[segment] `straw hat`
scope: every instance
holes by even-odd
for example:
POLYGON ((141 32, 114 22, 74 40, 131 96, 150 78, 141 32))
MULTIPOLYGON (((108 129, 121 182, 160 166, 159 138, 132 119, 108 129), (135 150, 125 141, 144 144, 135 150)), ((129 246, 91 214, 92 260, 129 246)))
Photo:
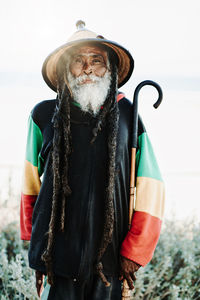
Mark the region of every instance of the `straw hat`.
POLYGON ((93 43, 97 45, 107 46, 110 49, 114 51, 118 58, 119 63, 118 66, 118 87, 123 86, 129 79, 132 73, 134 66, 134 61, 129 51, 120 45, 112 41, 108 40, 97 34, 85 28, 85 22, 81 21, 76 22, 77 31, 70 37, 66 43, 55 50, 46 58, 43 64, 42 70, 42 74, 45 81, 49 87, 55 91, 57 91, 57 77, 56 70, 58 62, 62 55, 68 51, 73 47, 85 44, 93 43))

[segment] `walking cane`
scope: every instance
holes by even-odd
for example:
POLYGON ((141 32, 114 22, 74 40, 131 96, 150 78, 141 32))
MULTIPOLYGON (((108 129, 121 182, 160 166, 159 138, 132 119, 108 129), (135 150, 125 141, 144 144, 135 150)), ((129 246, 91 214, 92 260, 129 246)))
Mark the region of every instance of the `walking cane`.
MULTIPOLYGON (((155 82, 150 80, 148 80, 141 82, 136 88, 134 93, 133 104, 133 130, 132 141, 131 162, 131 166, 130 187, 130 191, 129 212, 129 222, 128 227, 130 230, 133 215, 134 207, 134 203, 135 183, 135 169, 136 157, 137 141, 138 121, 138 96, 139 92, 143 86, 148 85, 154 86, 157 90, 159 96, 157 102, 154 103, 154 108, 158 108, 162 100, 163 94, 161 89, 159 85, 155 82)), ((124 279, 123 282, 122 296, 122 300, 130 300, 130 290, 126 279, 124 279)))

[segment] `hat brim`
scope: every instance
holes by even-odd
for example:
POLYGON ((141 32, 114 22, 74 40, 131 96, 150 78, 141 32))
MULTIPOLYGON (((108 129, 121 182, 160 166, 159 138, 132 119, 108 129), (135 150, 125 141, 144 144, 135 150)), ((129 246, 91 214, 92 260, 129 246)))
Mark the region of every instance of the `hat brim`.
POLYGON ((45 81, 50 88, 56 92, 57 92, 57 74, 56 70, 57 68, 57 64, 61 56, 71 48, 75 46, 80 46, 78 45, 93 43, 97 45, 104 45, 106 46, 115 52, 118 58, 118 88, 122 87, 130 78, 134 68, 134 61, 132 56, 129 51, 120 45, 112 41, 104 39, 94 38, 90 38, 86 39, 81 39, 66 43, 55 50, 46 58, 43 64, 42 70, 42 74, 45 81))

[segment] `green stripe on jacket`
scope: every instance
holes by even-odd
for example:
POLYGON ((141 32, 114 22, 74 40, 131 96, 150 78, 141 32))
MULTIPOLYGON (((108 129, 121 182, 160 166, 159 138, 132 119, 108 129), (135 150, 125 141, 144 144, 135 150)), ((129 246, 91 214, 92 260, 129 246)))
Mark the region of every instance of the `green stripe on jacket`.
POLYGON ((138 150, 136 156, 136 161, 137 177, 148 177, 163 181, 155 156, 151 143, 146 132, 143 132, 138 138, 138 150))
POLYGON ((41 149, 43 140, 43 137, 40 129, 37 125, 33 120, 31 115, 29 116, 28 125, 28 132, 26 150, 26 160, 28 160, 33 166, 38 167, 38 171, 39 175, 41 175, 43 171, 43 159, 40 154, 41 149))

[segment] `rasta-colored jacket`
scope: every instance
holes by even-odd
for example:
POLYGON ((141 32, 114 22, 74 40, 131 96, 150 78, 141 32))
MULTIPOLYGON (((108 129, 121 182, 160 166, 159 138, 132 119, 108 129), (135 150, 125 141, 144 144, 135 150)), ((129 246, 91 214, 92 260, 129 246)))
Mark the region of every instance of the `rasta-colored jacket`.
MULTIPOLYGON (((82 280, 86 279, 92 273, 100 243, 103 230, 104 218, 104 204, 107 181, 108 152, 107 145, 107 124, 102 128, 93 144, 90 143, 92 136, 92 130, 97 120, 88 113, 83 113, 77 105, 71 103, 71 114, 72 152, 69 159, 69 184, 73 193, 67 198, 66 211, 66 221, 65 232, 57 232, 54 247, 54 274, 62 276, 76 278, 82 280)), ((131 228, 128 232, 129 182, 130 178, 131 143, 132 123, 132 103, 125 98, 123 94, 118 94, 118 105, 120 114, 117 141, 115 184, 114 199, 114 212, 115 216, 113 237, 102 259, 105 275, 118 275, 119 269, 119 253, 143 266, 151 260, 159 237, 163 213, 164 199, 164 186, 150 141, 140 118, 138 122, 138 146, 136 158, 136 200, 131 228)), ((52 162, 51 154, 53 134, 53 127, 52 120, 57 100, 49 100, 41 102, 35 106, 30 115, 27 143, 22 195, 21 200, 21 240, 31 240, 29 251, 29 264, 31 268, 42 271, 46 275, 45 265, 41 258, 47 243, 47 235, 51 212, 53 185, 52 162)))

